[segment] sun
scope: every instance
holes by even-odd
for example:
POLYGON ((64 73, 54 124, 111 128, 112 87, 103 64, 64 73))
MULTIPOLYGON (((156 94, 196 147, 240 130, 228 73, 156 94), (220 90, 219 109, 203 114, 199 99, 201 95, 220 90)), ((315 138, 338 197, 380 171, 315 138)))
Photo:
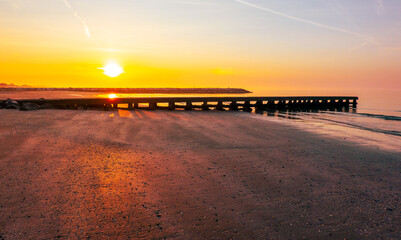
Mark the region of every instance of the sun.
POLYGON ((124 73, 124 71, 122 67, 116 63, 109 63, 103 67, 98 69, 102 69, 104 74, 110 77, 117 77, 123 73, 124 73))
POLYGON ((117 98, 117 95, 115 94, 109 94, 108 97, 109 99, 113 99, 117 98))

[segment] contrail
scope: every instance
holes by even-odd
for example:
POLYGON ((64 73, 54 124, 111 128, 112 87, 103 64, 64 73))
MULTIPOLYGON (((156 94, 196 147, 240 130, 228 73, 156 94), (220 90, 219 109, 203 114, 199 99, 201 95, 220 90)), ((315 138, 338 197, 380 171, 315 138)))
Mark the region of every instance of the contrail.
POLYGON ((65 5, 70 9, 71 9, 76 19, 80 21, 84 29, 84 31, 88 38, 91 38, 91 34, 89 29, 86 23, 85 22, 77 13, 72 7, 68 1, 69 0, 64 0, 65 5))
POLYGON ((65 5, 69 8, 72 9, 72 8, 68 1, 66 0, 64 0, 65 5))
POLYGON ((377 10, 377 14, 380 15, 384 13, 385 11, 385 9, 384 4, 382 0, 377 0, 378 7, 377 10))
POLYGON ((350 34, 364 39, 365 41, 364 43, 353 48, 351 49, 355 49, 368 44, 374 44, 378 45, 378 44, 372 37, 364 35, 360 33, 351 31, 344 29, 331 26, 323 24, 309 20, 293 16, 271 9, 267 8, 242 0, 235 0, 238 2, 245 5, 265 11, 285 18, 300 22, 305 23, 316 26, 322 28, 334 31, 350 34))
POLYGON ((367 41, 365 42, 364 42, 361 44, 354 47, 350 49, 349 50, 349 51, 353 51, 357 49, 365 46, 371 43, 372 42, 367 41))

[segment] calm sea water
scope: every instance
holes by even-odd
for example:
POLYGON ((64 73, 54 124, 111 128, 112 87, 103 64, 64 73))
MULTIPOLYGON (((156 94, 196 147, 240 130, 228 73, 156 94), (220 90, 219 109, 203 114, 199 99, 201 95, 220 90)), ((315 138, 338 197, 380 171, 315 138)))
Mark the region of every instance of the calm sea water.
MULTIPOLYGON (((305 111, 301 112, 287 111, 283 111, 256 113, 250 114, 250 117, 260 118, 266 121, 273 121, 294 126, 301 129, 345 141, 349 141, 376 148, 399 152, 401 153, 401 90, 375 90, 353 91, 324 91, 320 90, 312 91, 280 91, 262 90, 249 94, 242 94, 239 96, 359 96, 358 107, 347 112, 343 111, 305 111)), ((108 97, 108 94, 102 94, 75 92, 36 92, 14 93, 0 93, 0 100, 8 97, 16 99, 27 98, 69 98, 108 97)), ((162 95, 158 94, 117 94, 118 97, 140 97, 163 96, 178 96, 169 94, 162 95)), ((178 95, 181 96, 208 96, 206 95, 178 95)), ((229 96, 227 95, 208 95, 211 96, 229 96)))
MULTIPOLYGON (((371 90, 369 91, 362 91, 352 94, 347 93, 339 94, 321 94, 324 95, 334 95, 359 96, 358 107, 347 111, 307 111, 301 112, 287 111, 265 112, 261 114, 255 114, 254 117, 265 119, 286 124, 309 131, 330 137, 345 141, 350 141, 358 144, 386 150, 395 151, 401 153, 401 90, 371 90)), ((318 95, 309 92, 309 95, 318 95)))

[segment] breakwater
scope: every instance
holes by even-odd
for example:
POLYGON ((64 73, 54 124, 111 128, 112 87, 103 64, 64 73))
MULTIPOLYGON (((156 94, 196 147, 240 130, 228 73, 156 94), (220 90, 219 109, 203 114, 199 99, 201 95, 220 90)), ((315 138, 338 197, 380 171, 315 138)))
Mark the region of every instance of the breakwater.
POLYGON ((253 107, 257 111, 282 109, 323 109, 356 107, 357 103, 358 97, 340 96, 315 96, 311 97, 305 96, 300 97, 295 97, 155 97, 115 98, 92 98, 70 99, 38 99, 6 100, 0 101, 0 105, 4 108, 20 108, 21 110, 54 109, 126 109, 145 109, 152 110, 161 109, 174 110, 178 109, 193 110, 208 110, 212 109, 219 110, 238 110, 251 111, 253 107))

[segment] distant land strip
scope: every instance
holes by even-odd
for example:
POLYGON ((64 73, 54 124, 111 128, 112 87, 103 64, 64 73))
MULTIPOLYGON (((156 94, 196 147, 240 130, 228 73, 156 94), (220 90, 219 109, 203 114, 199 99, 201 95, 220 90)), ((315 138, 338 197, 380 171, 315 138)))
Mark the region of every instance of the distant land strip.
POLYGON ((39 88, 9 87, 0 88, 0 91, 61 91, 84 92, 96 92, 119 93, 127 93, 150 94, 158 94, 162 93, 171 94, 189 94, 187 93, 196 94, 240 94, 251 93, 250 91, 240 88, 39 88))

